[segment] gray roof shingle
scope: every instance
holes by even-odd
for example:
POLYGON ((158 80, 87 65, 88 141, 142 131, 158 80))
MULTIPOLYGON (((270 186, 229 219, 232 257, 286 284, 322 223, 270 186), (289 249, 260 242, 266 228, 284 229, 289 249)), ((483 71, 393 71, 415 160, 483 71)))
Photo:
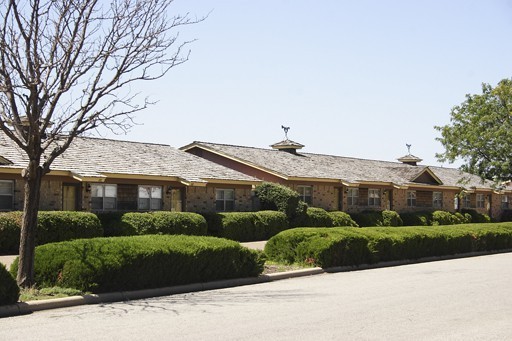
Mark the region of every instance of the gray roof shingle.
POLYGON ((349 183, 372 182, 380 182, 391 183, 401 186, 419 183, 417 179, 421 174, 431 172, 441 181, 443 186, 473 188, 491 188, 492 183, 488 181, 482 182, 480 177, 467 173, 463 173, 457 169, 419 165, 415 166, 399 162, 381 161, 329 155, 306 153, 299 153, 295 154, 276 150, 196 141, 182 149, 187 149, 194 146, 201 146, 213 152, 232 157, 244 163, 281 175, 286 178, 336 179, 349 183), (465 178, 466 182, 460 183, 465 178))
MULTIPOLYGON (((255 178, 182 151, 167 145, 85 137, 77 137, 66 152, 56 159, 51 167, 52 170, 69 171, 80 177, 103 177, 113 174, 170 177, 176 177, 187 182, 205 183, 212 179, 225 181, 260 182, 255 178)), ((17 145, 4 134, 0 132, 0 156, 13 163, 9 165, 3 164, 0 168, 24 168, 28 162, 26 155, 17 145)))

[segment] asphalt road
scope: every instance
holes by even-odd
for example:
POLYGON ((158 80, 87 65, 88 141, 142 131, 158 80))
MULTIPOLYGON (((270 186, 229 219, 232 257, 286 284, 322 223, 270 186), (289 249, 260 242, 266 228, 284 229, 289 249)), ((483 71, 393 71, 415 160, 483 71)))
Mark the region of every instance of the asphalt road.
POLYGON ((38 312, 29 315, 0 319, 0 340, 276 340, 512 340, 512 253, 369 270, 317 275, 248 286, 120 303, 84 306, 38 312))

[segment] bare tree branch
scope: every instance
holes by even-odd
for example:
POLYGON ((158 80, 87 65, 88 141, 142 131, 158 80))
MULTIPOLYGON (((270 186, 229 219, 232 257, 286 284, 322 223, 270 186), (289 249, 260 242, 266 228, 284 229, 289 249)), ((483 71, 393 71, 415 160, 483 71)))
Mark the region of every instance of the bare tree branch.
MULTIPOLYGON (((0 5, 0 130, 17 144, 27 155, 30 161, 23 174, 26 182, 25 193, 25 213, 30 210, 37 212, 38 195, 41 177, 50 171, 52 162, 66 151, 76 137, 101 127, 106 127, 114 131, 127 131, 133 124, 133 115, 153 103, 132 90, 133 84, 162 78, 172 68, 187 61, 190 53, 184 49, 192 42, 180 39, 177 30, 183 26, 198 23, 206 18, 191 19, 188 14, 171 16, 170 11, 173 0, 113 0, 109 1, 87 0, 4 0, 0 5), (26 192, 30 185, 33 191, 26 192)), ((23 226, 34 224, 33 212, 23 222, 23 226)), ((31 231, 22 227, 22 235, 31 231)))

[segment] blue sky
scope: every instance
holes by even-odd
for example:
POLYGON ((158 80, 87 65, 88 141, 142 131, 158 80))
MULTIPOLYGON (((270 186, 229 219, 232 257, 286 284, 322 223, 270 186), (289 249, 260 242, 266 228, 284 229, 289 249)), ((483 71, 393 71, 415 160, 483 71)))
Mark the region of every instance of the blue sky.
POLYGON ((172 7, 174 11, 200 17, 210 13, 206 21, 181 29, 180 36, 184 39, 198 39, 190 46, 191 54, 188 62, 170 71, 163 79, 150 83, 139 84, 142 94, 160 102, 136 116, 137 125, 125 136, 114 136, 121 139, 168 144, 178 148, 195 140, 260 147, 266 147, 285 138, 280 125, 290 126, 289 138, 306 145, 302 151, 392 161, 407 153, 406 143, 412 144, 411 153, 424 159, 423 164, 438 165, 434 154, 443 150, 441 144, 434 139, 440 135, 433 126, 448 124, 451 108, 463 102, 467 93, 480 93, 482 81, 494 85, 500 80, 512 77, 512 0, 391 1, 365 0, 360 1, 266 0, 255 1, 233 0, 177 0, 172 7))

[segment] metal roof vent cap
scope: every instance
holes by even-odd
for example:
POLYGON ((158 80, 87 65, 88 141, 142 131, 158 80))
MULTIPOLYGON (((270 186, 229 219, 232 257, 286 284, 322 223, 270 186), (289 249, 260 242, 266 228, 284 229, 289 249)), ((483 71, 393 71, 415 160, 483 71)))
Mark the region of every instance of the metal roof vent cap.
POLYGON ((408 154, 397 159, 399 161, 405 164, 408 164, 413 166, 417 166, 417 162, 418 163, 424 160, 418 157, 411 154, 410 152, 411 144, 406 144, 406 146, 408 149, 408 154))
POLYGON ((288 138, 287 134, 290 128, 291 127, 287 127, 283 126, 281 128, 284 130, 285 134, 285 140, 272 144, 271 147, 278 150, 288 152, 293 154, 297 154, 297 151, 305 146, 297 142, 293 141, 288 138))

